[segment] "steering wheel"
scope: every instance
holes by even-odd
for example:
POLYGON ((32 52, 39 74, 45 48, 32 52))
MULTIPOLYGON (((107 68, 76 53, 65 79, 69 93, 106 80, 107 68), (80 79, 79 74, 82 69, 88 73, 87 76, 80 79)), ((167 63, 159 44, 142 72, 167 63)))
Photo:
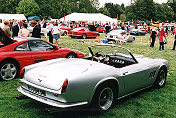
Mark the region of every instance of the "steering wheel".
POLYGON ((92 61, 93 61, 95 57, 96 60, 98 60, 98 62, 102 61, 102 59, 104 64, 106 58, 106 54, 102 51, 99 51, 95 53, 92 57, 92 61), (101 53, 102 53, 102 54, 101 55, 101 53))

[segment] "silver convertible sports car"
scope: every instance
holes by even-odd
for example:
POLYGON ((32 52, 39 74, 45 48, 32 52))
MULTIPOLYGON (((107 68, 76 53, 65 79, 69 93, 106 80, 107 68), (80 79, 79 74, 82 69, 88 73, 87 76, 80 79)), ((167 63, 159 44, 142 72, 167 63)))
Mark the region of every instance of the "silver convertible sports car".
POLYGON ((109 109, 113 105, 115 100, 122 98, 131 94, 152 86, 159 88, 164 87, 166 80, 169 65, 167 60, 161 59, 154 59, 145 57, 141 55, 134 55, 127 49, 119 46, 109 45, 98 45, 89 47, 90 52, 90 56, 86 58, 82 59, 74 58, 66 59, 66 58, 50 60, 31 65, 25 67, 21 72, 20 80, 21 86, 16 89, 26 96, 27 96, 40 102, 53 106, 61 108, 66 108, 78 106, 90 106, 98 110, 105 111, 109 109))

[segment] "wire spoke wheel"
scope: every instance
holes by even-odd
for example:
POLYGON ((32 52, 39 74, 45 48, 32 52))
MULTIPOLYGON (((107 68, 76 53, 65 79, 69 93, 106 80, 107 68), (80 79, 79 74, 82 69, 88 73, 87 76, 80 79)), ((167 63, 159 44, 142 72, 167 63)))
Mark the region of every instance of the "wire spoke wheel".
POLYGON ((113 102, 113 92, 111 88, 107 87, 105 88, 101 91, 101 92, 99 96, 98 103, 98 107, 102 110, 106 110, 110 108, 113 102))
POLYGON ((159 74, 159 86, 163 86, 164 82, 165 84, 166 79, 166 75, 164 70, 161 70, 159 74))

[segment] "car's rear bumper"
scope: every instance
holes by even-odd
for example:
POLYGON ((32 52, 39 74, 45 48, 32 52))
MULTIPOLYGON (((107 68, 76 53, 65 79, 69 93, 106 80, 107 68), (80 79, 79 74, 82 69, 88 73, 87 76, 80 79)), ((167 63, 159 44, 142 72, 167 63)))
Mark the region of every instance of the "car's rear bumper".
POLYGON ((86 105, 89 103, 87 102, 81 102, 71 103, 65 102, 65 103, 58 101, 54 100, 41 96, 37 95, 33 93, 32 93, 21 86, 17 88, 18 91, 24 95, 29 97, 33 99, 46 104, 49 105, 61 108, 66 108, 78 106, 86 105))

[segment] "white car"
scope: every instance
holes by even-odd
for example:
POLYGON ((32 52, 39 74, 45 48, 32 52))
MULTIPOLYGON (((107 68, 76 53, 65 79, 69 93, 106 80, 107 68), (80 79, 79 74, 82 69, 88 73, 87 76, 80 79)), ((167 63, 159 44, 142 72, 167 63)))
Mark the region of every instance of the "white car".
POLYGON ((124 30, 112 30, 112 31, 105 35, 105 39, 109 42, 114 42, 115 43, 122 44, 128 42, 133 42, 135 40, 135 36, 126 34, 126 31, 124 30))

